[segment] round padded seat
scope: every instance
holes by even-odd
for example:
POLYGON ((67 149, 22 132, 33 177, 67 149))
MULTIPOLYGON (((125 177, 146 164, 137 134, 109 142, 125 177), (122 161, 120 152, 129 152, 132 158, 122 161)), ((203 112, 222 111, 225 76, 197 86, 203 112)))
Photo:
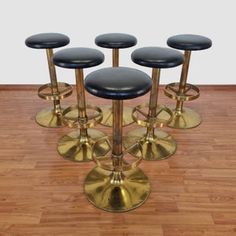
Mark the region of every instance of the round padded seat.
POLYGON ((202 50, 210 48, 212 46, 212 42, 209 38, 202 36, 198 35, 186 34, 181 34, 183 35, 178 35, 170 37, 167 41, 168 46, 169 46, 176 49, 193 51, 196 50, 202 50))
POLYGON ((133 46, 137 44, 137 39, 133 36, 128 34, 118 33, 110 33, 108 34, 103 34, 96 37, 95 40, 96 45, 97 45, 104 48, 109 48, 113 49, 118 48, 128 48, 133 46))
POLYGON ((63 34, 57 33, 40 33, 42 34, 38 34, 28 37, 25 41, 26 46, 31 47, 29 48, 44 49, 49 49, 56 48, 68 45, 70 41, 69 37, 63 34))
POLYGON ((150 77, 145 73, 136 69, 129 68, 125 67, 114 67, 110 68, 106 68, 95 71, 89 74, 85 79, 85 87, 88 92, 98 97, 115 100, 121 100, 130 99, 146 94, 150 89, 152 85, 152 81, 150 77))
POLYGON ((61 50, 55 53, 53 58, 54 64, 60 67, 67 68, 78 69, 87 68, 99 65, 100 64, 104 61, 104 54, 98 50, 89 48, 83 48, 79 47, 77 48, 69 48, 61 50))
POLYGON ((167 48, 157 47, 144 47, 142 48, 137 49, 132 53, 131 57, 134 63, 139 64, 139 65, 154 68, 169 68, 177 66, 183 63, 184 59, 184 58, 183 54, 175 50, 167 48))

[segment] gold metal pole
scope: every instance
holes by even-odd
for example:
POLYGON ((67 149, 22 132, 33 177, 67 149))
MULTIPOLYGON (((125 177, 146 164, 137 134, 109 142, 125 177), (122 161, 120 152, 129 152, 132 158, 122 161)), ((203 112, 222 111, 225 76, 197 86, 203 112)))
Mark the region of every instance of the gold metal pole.
POLYGON ((115 171, 121 171, 122 165, 123 154, 122 147, 122 132, 123 112, 123 101, 121 100, 113 100, 113 107, 112 105, 113 113, 113 143, 112 156, 113 164, 115 171))
MULTIPOLYGON (((186 49, 184 56, 184 63, 182 67, 181 77, 180 80, 179 87, 179 91, 177 92, 181 93, 179 94, 184 93, 185 88, 187 80, 189 67, 191 54, 191 51, 187 51, 186 49)), ((183 101, 177 101, 176 108, 177 111, 181 112, 183 108, 183 101)))
MULTIPOLYGON (((79 122, 82 126, 87 123, 86 105, 85 98, 84 80, 83 69, 75 69, 76 83, 77 98, 78 108, 78 120, 79 122)), ((81 126, 80 131, 82 137, 87 137, 87 129, 82 127, 81 126)))
MULTIPOLYGON (((59 93, 57 81, 56 71, 55 66, 53 62, 53 49, 46 49, 48 64, 50 76, 51 86, 52 94, 54 95, 58 95, 59 93)), ((60 100, 53 100, 54 105, 54 109, 55 113, 61 113, 61 111, 60 100)))
POLYGON ((160 69, 156 68, 153 68, 152 73, 152 88, 150 93, 149 104, 149 111, 148 115, 151 117, 155 117, 156 116, 156 112, 158 96, 158 92, 160 76, 160 69))
POLYGON ((113 67, 118 67, 119 65, 119 49, 118 48, 114 48, 113 50, 112 48, 112 63, 113 67))
MULTIPOLYGON (((118 48, 114 48, 113 50, 112 48, 112 66, 115 67, 119 67, 119 50, 118 48)), ((114 99, 112 102, 112 110, 113 128, 114 126, 114 107, 116 106, 114 102, 114 99)))
MULTIPOLYGON (((160 75, 161 70, 158 68, 153 68, 152 73, 152 88, 150 93, 149 104, 148 118, 150 119, 154 119, 156 117, 157 109, 158 91, 159 87, 160 75)), ((154 128, 151 126, 150 125, 147 129, 147 134, 146 132, 147 138, 152 138, 154 134, 154 128)))

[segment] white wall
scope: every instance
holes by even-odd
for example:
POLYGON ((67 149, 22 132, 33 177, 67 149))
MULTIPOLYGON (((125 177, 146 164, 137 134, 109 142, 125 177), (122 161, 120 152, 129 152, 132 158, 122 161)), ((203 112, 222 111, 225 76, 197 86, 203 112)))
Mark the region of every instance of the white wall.
MULTIPOLYGON (((147 72, 151 70, 135 65, 130 59, 130 53, 136 48, 146 46, 165 46, 167 37, 177 34, 184 33, 200 34, 207 36, 213 40, 213 47, 208 50, 193 53, 190 67, 189 82, 196 84, 235 84, 236 79, 235 74, 236 61, 235 57, 236 27, 235 0, 180 0, 176 1, 158 0, 82 0, 70 0, 66 1, 58 0, 1 0, 0 11, 1 36, 0 45, 1 49, 0 62, 0 84, 41 84, 49 81, 45 51, 41 50, 35 50, 25 47, 24 40, 30 35, 42 32, 59 32, 67 34, 71 39, 70 47, 80 46, 95 47, 94 38, 99 34, 109 32, 123 32, 135 35, 138 40, 138 46, 121 51, 121 65, 135 67, 147 72)), ((179 80, 180 68, 162 70, 161 84, 179 80)), ((74 83, 74 71, 58 68, 58 80, 74 83)), ((111 51, 107 49, 100 49, 105 53, 106 60, 102 66, 86 70, 85 74, 100 67, 109 66, 111 59, 111 51)))

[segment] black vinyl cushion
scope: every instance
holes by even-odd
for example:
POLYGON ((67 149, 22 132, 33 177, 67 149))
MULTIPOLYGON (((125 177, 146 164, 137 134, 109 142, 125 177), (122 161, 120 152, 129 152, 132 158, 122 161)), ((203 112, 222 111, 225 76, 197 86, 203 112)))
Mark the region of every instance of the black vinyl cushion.
POLYGON ((85 87, 88 92, 98 97, 115 100, 119 100, 130 99, 141 96, 147 93, 150 89, 152 85, 152 81, 150 77, 145 73, 136 69, 129 68, 125 67, 110 67, 108 68, 104 68, 93 72, 86 76, 85 81, 85 87))
POLYGON ((53 57, 54 64, 60 67, 77 69, 82 68, 87 68, 99 65, 100 64, 104 61, 104 54, 98 50, 96 49, 78 47, 76 48, 69 48, 61 50, 55 53, 53 57))
POLYGON ((209 38, 199 35, 185 34, 181 34, 183 35, 178 35, 170 37, 167 41, 168 46, 170 46, 170 47, 182 50, 188 50, 192 51, 197 50, 202 50, 210 48, 212 46, 212 42, 209 38))
POLYGON ((107 33, 109 34, 104 34, 100 35, 95 38, 95 44, 101 47, 106 48, 112 48, 110 49, 117 48, 128 48, 133 46, 137 44, 137 39, 133 36, 128 34, 120 33, 107 33))
POLYGON ((44 49, 49 49, 56 48, 68 45, 70 41, 69 37, 63 34, 57 33, 40 33, 42 34, 38 34, 28 37, 25 41, 26 46, 31 47, 29 48, 44 49))
POLYGON ((132 53, 131 57, 133 62, 142 66, 144 66, 154 68, 169 68, 177 66, 183 63, 184 59, 184 58, 183 54, 178 51, 172 49, 159 47, 144 47, 142 48, 137 49, 132 53))

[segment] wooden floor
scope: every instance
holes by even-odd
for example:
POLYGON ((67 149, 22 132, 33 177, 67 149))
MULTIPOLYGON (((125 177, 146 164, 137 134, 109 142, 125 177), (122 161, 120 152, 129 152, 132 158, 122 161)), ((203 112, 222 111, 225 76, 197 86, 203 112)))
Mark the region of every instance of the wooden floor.
MULTIPOLYGON (((95 163, 85 163, 79 164, 64 160, 57 152, 57 139, 70 130, 69 128, 55 129, 42 128, 35 123, 34 118, 36 112, 50 104, 51 103, 37 98, 37 86, 0 86, 0 231, 0 235, 70 235, 81 236, 85 235, 100 236, 128 236, 132 235, 139 236, 231 236, 236 235, 236 86, 201 86, 201 97, 195 101, 185 104, 197 110, 202 116, 204 122, 197 128, 190 130, 173 130, 168 128, 164 129, 171 133, 177 141, 178 149, 175 155, 168 160, 156 162, 143 162, 140 167, 146 172, 150 180, 152 191, 150 196, 146 203, 137 209, 127 213, 114 214, 97 209, 88 202, 83 192, 83 183, 86 175, 95 163)), ((103 104, 110 101, 88 96, 88 101, 94 104, 103 104)), ((147 100, 147 95, 124 103, 134 105, 147 100)), ((161 88, 160 102, 166 104, 173 104, 173 101, 165 97, 161 88)), ((75 104, 75 94, 69 98, 64 100, 63 104, 68 105, 75 104)), ((112 130, 102 127, 98 127, 108 133, 112 130)), ((125 128, 125 132, 136 126, 125 128)))

